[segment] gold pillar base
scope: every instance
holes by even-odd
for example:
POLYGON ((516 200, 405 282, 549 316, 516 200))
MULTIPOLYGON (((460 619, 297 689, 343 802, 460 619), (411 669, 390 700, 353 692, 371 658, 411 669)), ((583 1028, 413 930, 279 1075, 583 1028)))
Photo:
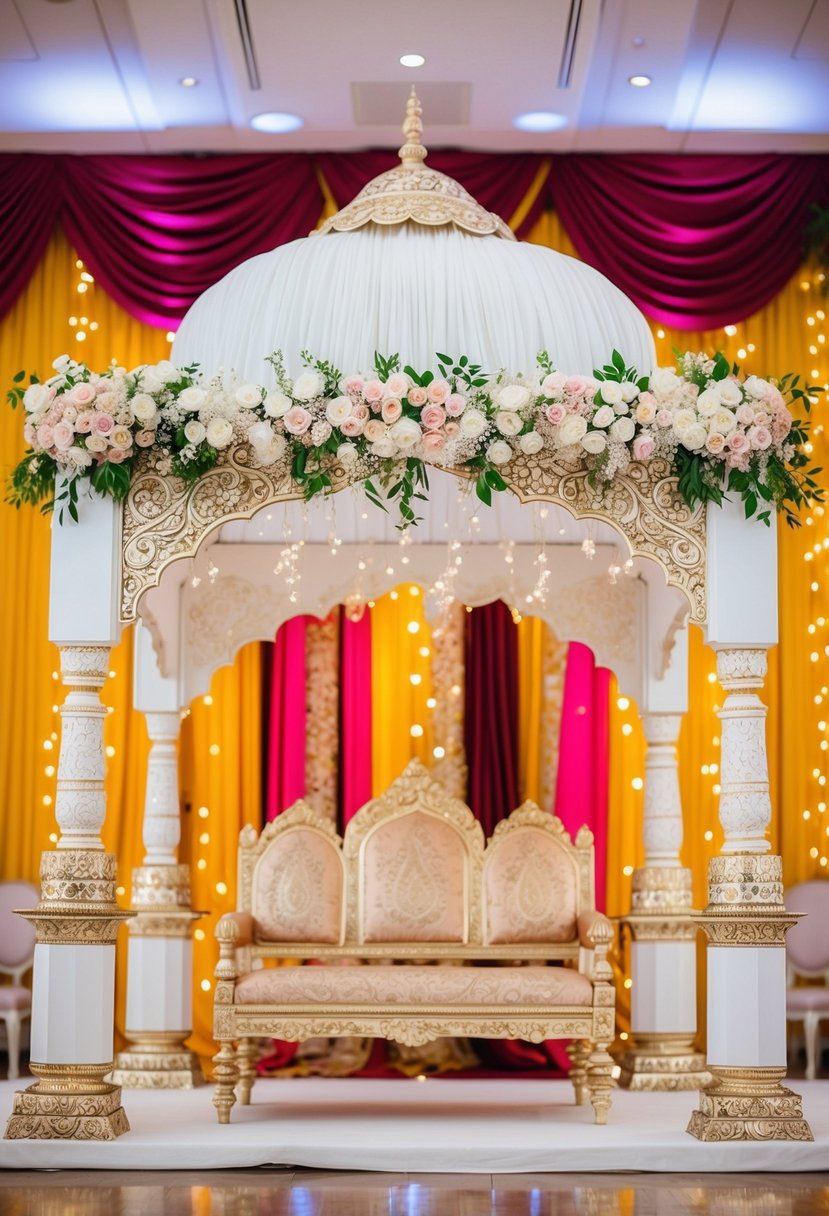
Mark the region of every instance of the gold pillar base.
POLYGON ((635 1045, 627 1051, 620 1061, 619 1086, 634 1091, 682 1091, 706 1088, 711 1083, 712 1077, 706 1066, 705 1053, 694 1051, 693 1036, 667 1033, 641 1034, 636 1035, 635 1045))
POLYGON ((794 1141, 810 1141, 814 1139, 810 1127, 803 1117, 801 1097, 779 1084, 786 1074, 786 1068, 739 1068, 710 1066, 713 1083, 700 1092, 700 1108, 693 1112, 687 1130, 691 1135, 704 1142, 789 1140, 794 1141))
POLYGON ((127 1036, 133 1041, 129 1049, 118 1053, 110 1078, 111 1082, 129 1089, 190 1089, 203 1085, 205 1081, 198 1056, 184 1047, 181 1034, 177 1032, 147 1033, 127 1036))
POLYGON ((5 1139, 58 1139, 111 1141, 130 1130, 126 1114, 121 1104, 121 1090, 118 1085, 107 1083, 102 1079, 112 1068, 111 1063, 96 1065, 48 1065, 29 1063, 30 1070, 41 1079, 34 1085, 15 1094, 12 1113, 6 1124, 5 1139))

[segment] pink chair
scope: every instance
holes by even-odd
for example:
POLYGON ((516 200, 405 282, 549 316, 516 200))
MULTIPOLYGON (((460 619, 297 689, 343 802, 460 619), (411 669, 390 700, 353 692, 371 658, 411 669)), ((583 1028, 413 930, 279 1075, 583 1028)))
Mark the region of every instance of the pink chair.
POLYGON ((791 912, 805 914, 804 918, 788 932, 786 942, 788 975, 787 1020, 803 1022, 807 1061, 806 1078, 813 1081, 816 1074, 819 1022, 829 1018, 829 899, 829 880, 814 880, 796 885, 786 893, 786 909, 791 912), (828 982, 821 986, 793 987, 797 976, 812 978, 822 977, 828 982))
POLYGON ((19 1076, 19 1053, 22 1020, 31 1015, 31 991, 21 984, 23 976, 32 966, 35 941, 35 931, 32 925, 14 912, 14 908, 34 908, 39 900, 39 891, 30 883, 19 881, 0 882, 0 974, 11 975, 11 986, 0 985, 0 1017, 5 1023, 8 1053, 8 1077, 13 1080, 19 1076))

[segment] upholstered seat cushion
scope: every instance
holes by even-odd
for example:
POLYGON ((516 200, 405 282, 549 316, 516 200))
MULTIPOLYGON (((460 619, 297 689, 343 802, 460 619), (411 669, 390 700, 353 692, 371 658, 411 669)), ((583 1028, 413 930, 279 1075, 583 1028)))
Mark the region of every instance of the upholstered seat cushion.
POLYGON ((315 966, 277 968, 248 973, 237 982, 234 1003, 283 1006, 306 1005, 434 1006, 439 1005, 478 1006, 591 1006, 593 987, 589 979, 573 969, 558 966, 496 967, 474 967, 399 965, 353 967, 315 966))
POLYGON ((829 1018, 829 987, 821 986, 809 986, 792 989, 787 992, 787 1007, 789 1011, 799 1012, 823 1011, 829 1018))
POLYGON ((21 1011, 30 1009, 32 1002, 32 994, 30 990, 24 987, 16 986, 1 986, 0 991, 0 1010, 4 1011, 15 1010, 21 1011))

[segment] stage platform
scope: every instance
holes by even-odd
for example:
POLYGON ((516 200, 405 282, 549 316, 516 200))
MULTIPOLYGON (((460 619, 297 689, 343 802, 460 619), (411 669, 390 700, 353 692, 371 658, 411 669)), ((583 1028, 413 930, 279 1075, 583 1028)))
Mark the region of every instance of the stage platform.
MULTIPOLYGON (((442 1078, 388 1080, 305 1078, 257 1081, 252 1107, 234 1107, 231 1125, 217 1125, 210 1085, 193 1091, 124 1091, 124 1105, 133 1130, 110 1144, 69 1141, 0 1141, 0 1169, 37 1169, 198 1170, 263 1166, 298 1166, 337 1170, 472 1173, 643 1171, 682 1173, 822 1171, 829 1169, 829 1081, 793 1082, 815 1137, 814 1143, 747 1143, 701 1144, 684 1131, 697 1098, 695 1093, 638 1094, 617 1090, 607 1127, 594 1126, 591 1107, 574 1107, 570 1082, 442 1078)), ((20 1082, 1 1082, 0 1112, 4 1124, 20 1082)))

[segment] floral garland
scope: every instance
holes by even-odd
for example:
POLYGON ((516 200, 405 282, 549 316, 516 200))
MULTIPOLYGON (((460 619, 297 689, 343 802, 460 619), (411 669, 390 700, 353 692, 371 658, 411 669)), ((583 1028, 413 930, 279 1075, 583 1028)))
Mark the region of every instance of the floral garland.
POLYGON ((485 373, 467 358, 437 354, 439 374, 402 367, 398 356, 376 356, 373 375, 342 374, 329 363, 303 353, 306 370, 292 381, 278 352, 270 357, 276 389, 222 375, 206 379, 196 366, 180 368, 168 361, 127 370, 114 365, 101 375, 64 355, 54 362, 55 374, 43 384, 19 372, 8 395, 12 406, 24 405, 27 453, 10 475, 8 500, 15 505, 41 502, 43 510, 65 509, 77 520, 78 481, 86 477, 97 491, 121 499, 126 495, 136 458, 143 448, 159 473, 194 480, 216 464, 222 451, 236 444, 249 444, 251 464, 260 467, 283 466, 311 499, 332 487, 331 468, 337 463, 364 482, 367 495, 378 507, 397 502, 403 528, 416 521, 416 500, 425 500, 428 484, 425 463, 473 472, 478 496, 488 505, 493 492, 507 488, 502 472, 517 454, 559 453, 584 461, 592 486, 607 484, 633 462, 666 457, 677 475, 680 494, 692 509, 699 501, 721 502, 727 490, 741 495, 747 514, 769 523, 772 507, 785 512, 789 523, 797 523, 797 508, 823 497, 804 449, 809 423, 794 420, 788 405, 796 402, 808 412, 813 389, 789 374, 778 383, 751 375, 743 380, 723 355, 680 354, 677 368, 641 376, 614 350, 611 361, 592 376, 567 376, 556 370, 546 352, 539 353, 537 374, 485 373), (64 477, 55 499, 55 475, 64 477))

